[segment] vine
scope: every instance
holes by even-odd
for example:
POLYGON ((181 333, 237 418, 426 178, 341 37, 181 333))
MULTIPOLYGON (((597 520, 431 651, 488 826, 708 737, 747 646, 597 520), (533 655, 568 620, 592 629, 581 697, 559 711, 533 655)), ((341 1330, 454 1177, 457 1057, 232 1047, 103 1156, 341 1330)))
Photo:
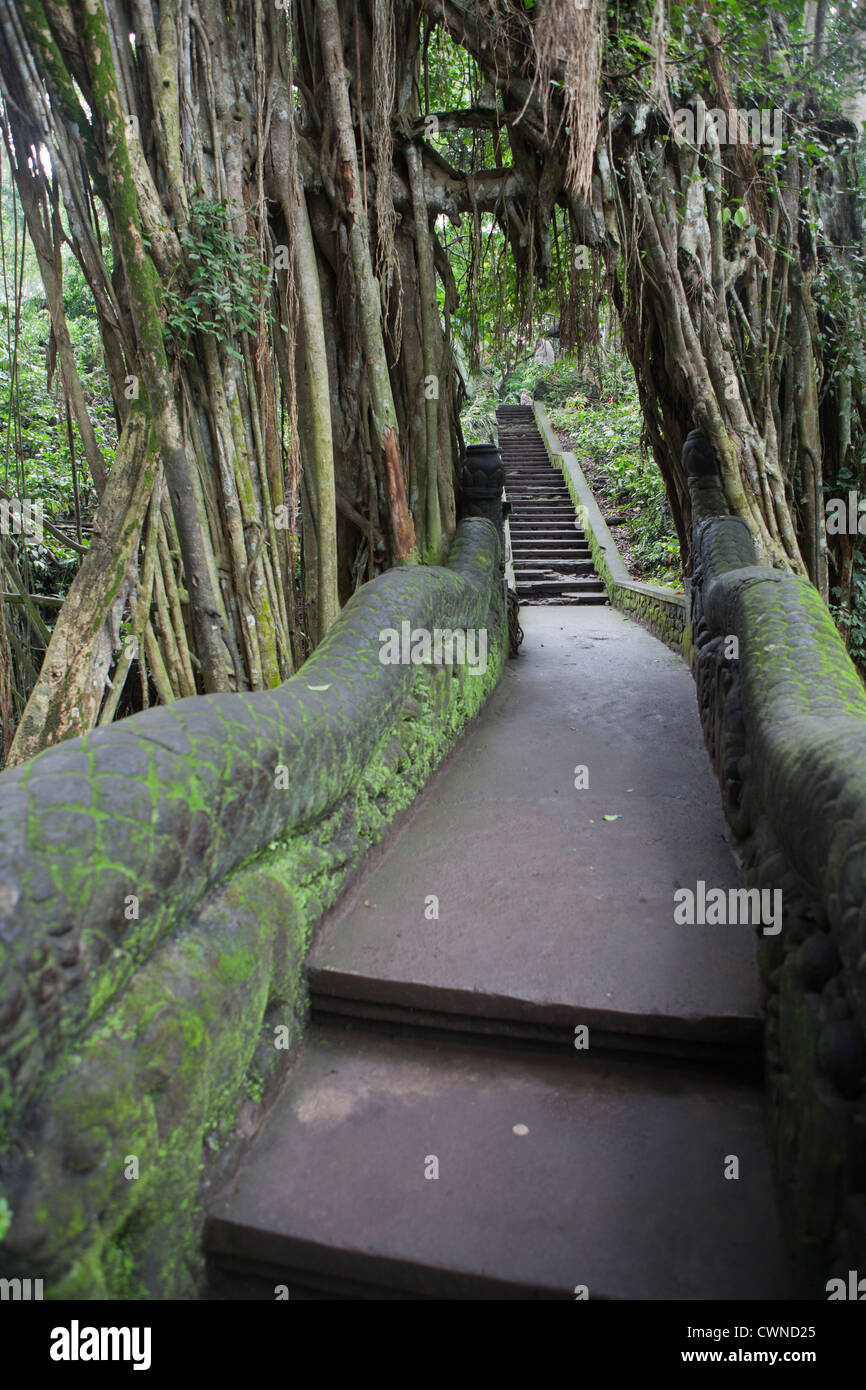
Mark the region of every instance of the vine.
POLYGON ((163 291, 168 345, 177 353, 194 355, 194 335, 200 331, 208 332, 223 346, 229 355, 241 362, 242 354, 232 345, 232 338, 242 334, 256 335, 259 326, 261 302, 270 280, 270 268, 260 261, 258 244, 252 234, 238 240, 231 226, 232 211, 226 202, 199 198, 191 206, 189 223, 179 238, 187 266, 185 280, 172 282, 163 291))

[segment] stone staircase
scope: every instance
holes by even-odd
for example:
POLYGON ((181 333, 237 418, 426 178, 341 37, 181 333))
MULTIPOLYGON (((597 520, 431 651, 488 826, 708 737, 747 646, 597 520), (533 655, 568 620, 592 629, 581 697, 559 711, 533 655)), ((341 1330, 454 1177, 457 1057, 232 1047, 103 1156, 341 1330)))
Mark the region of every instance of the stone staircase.
POLYGON ((602 583, 594 569, 587 538, 577 525, 574 507, 562 474, 551 465, 530 406, 501 405, 497 411, 500 450, 505 470, 505 488, 512 509, 509 521, 516 586, 520 604, 605 604, 607 600, 602 583))
POLYGON ((716 789, 701 738, 691 677, 679 658, 613 608, 534 606, 521 616, 526 640, 479 719, 319 929, 307 962, 311 1017, 294 1070, 238 1173, 210 1203, 207 1236, 211 1299, 758 1299, 787 1297, 788 1271, 775 1205, 761 1084, 761 1017, 753 927, 676 925, 673 910, 675 885, 736 885, 716 789), (589 767, 589 787, 574 790, 575 763, 589 767))

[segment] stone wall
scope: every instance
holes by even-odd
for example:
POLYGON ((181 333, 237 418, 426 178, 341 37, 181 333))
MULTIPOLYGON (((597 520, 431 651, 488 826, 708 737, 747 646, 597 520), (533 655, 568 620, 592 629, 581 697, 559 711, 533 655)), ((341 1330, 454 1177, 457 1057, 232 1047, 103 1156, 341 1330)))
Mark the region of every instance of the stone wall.
POLYGON ((783 926, 779 935, 759 934, 759 958, 767 994, 766 1067, 775 1158, 784 1213, 801 1296, 826 1299, 828 1280, 866 1274, 866 834, 866 692, 817 590, 799 577, 758 566, 746 524, 730 515, 718 480, 706 476, 690 479, 693 514, 692 616, 695 675, 703 727, 748 886, 782 892, 783 926))
POLYGON ((690 639, 686 598, 674 590, 636 581, 631 578, 575 455, 562 449, 544 406, 536 401, 534 407, 537 423, 552 464, 561 469, 590 547, 594 565, 612 605, 625 612, 688 661, 690 654, 690 639))
POLYGON ((286 1074, 306 1008, 302 966, 314 927, 361 859, 414 797, 495 686, 508 650, 499 539, 492 523, 473 519, 460 524, 446 567, 393 569, 359 590, 304 668, 280 688, 260 694, 202 696, 144 713, 54 747, 0 778, 0 1274, 44 1279, 47 1297, 194 1297, 201 1277, 202 1193, 233 1164, 286 1074), (461 665, 382 665, 380 633, 405 621, 415 628, 487 629, 488 663, 484 675, 461 665))

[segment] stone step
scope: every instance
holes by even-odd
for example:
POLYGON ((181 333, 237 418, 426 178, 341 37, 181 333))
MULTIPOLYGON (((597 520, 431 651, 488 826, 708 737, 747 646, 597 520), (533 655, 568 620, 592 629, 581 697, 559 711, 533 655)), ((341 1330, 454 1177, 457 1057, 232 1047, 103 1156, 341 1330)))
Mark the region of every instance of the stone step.
POLYGON ((591 562, 592 558, 588 548, 570 547, 553 547, 547 548, 530 545, 512 544, 512 555, 515 561, 522 564, 533 563, 545 564, 569 561, 574 562, 591 562))
POLYGON ((518 595, 520 608, 529 607, 566 604, 581 606, 600 607, 608 604, 608 599, 605 592, 601 590, 597 593, 570 593, 567 589, 552 586, 550 593, 529 593, 525 590, 518 595))
MULTIPOLYGON (((537 581, 553 581, 558 577, 564 580, 571 580, 579 577, 586 581, 598 579, 593 570, 591 560, 567 558, 560 558, 540 560, 526 560, 516 557, 514 562, 515 576, 518 592, 522 593, 526 586, 537 581)), ((586 592, 595 592, 595 589, 586 588, 586 592)))
POLYGON ((606 602, 606 593, 599 579, 588 580, 570 579, 559 576, 546 578, 538 577, 515 577, 517 582, 517 591, 519 602, 526 602, 538 596, 552 597, 558 594, 569 594, 578 595, 590 601, 597 598, 599 602, 606 602))
POLYGON ((591 560, 587 561, 562 559, 557 561, 538 562, 514 561, 515 577, 519 595, 538 582, 549 584, 555 590, 557 581, 566 581, 570 585, 572 579, 581 576, 593 575, 592 588, 587 585, 577 589, 565 591, 582 592, 596 592, 603 587, 600 580, 595 577, 591 560))
POLYGON ((547 527, 536 527, 528 526, 519 530, 515 529, 511 533, 512 539, 549 542, 553 544, 563 543, 570 544, 578 534, 575 529, 547 527))
POLYGON ((529 610, 551 606, 558 608, 569 608, 579 606, 601 606, 607 603, 606 597, 601 597, 562 594, 551 597, 520 598, 521 611, 525 608, 529 610))
MULTIPOLYGON (((518 593, 522 593, 527 586, 538 581, 552 582, 558 579, 570 581, 579 578, 586 581, 597 578, 594 574, 591 561, 569 559, 541 560, 522 561, 516 559, 514 567, 518 593)), ((586 588, 586 592, 596 592, 595 588, 586 588)))
POLYGON ((540 534, 530 533, 512 540, 514 545, 524 548, 536 549, 540 552, 545 553, 559 552, 560 550, 577 551, 583 553, 589 553, 589 545, 586 541, 570 537, 564 540, 551 540, 540 534))
POLYGON ((753 1085, 655 1065, 601 1059, 573 1050, 554 1059, 476 1046, 382 1038, 368 1033, 314 1027, 309 1032, 290 1087, 268 1117, 252 1153, 227 1189, 209 1205, 205 1239, 212 1270, 229 1267, 234 1278, 254 1274, 271 1303, 277 1284, 302 1297, 574 1300, 577 1286, 585 1286, 589 1299, 639 1300, 776 1299, 790 1294, 774 1199, 760 1097, 753 1085), (739 1158, 739 1181, 724 1180, 725 1154, 739 1158))
POLYGON ((587 555, 558 553, 552 554, 530 554, 513 552, 512 558, 517 574, 532 578, 537 571, 540 575, 564 571, 586 575, 594 575, 592 557, 587 555))
POLYGON ((761 1018, 752 926, 684 926, 674 922, 674 890, 703 882, 725 890, 739 883, 698 721, 692 678, 679 658, 605 605, 602 592, 591 607, 526 607, 521 655, 492 696, 483 720, 444 767, 386 854, 369 868, 321 926, 309 958, 309 982, 316 1008, 462 1030, 549 1039, 555 1047, 581 1023, 608 1046, 760 1066, 761 1018), (426 920, 424 909, 426 894, 437 894, 438 920, 426 920), (574 788, 576 765, 588 767, 589 788, 574 788))
POLYGON ((535 555, 527 554, 523 551, 512 551, 515 561, 525 567, 528 564, 537 564, 546 565, 563 560, 569 560, 579 563, 592 565, 592 559, 590 555, 553 551, 535 555))
POLYGON ((516 565, 523 571, 534 569, 549 569, 561 564, 581 567, 581 572, 592 571, 592 557, 585 554, 561 552, 559 551, 544 553, 520 551, 513 551, 513 557, 516 565))

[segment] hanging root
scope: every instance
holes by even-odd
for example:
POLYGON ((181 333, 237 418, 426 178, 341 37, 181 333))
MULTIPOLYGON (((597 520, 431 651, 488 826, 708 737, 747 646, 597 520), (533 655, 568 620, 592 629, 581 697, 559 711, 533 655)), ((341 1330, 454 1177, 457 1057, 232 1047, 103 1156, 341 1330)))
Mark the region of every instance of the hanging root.
POLYGON ((519 622, 519 601, 515 591, 508 589, 507 595, 509 645, 509 657, 513 658, 517 656, 524 637, 524 634, 519 622))
POLYGON ((566 185, 574 195, 585 198, 590 196, 595 148, 599 125, 598 113, 603 11, 601 0, 546 0, 532 31, 532 40, 535 77, 546 129, 549 125, 552 94, 551 80, 558 69, 562 70, 563 93, 561 125, 565 128, 566 151, 566 185))
POLYGON ((667 30, 665 0, 655 0, 650 36, 650 43, 653 59, 653 92, 669 123, 674 125, 674 114, 669 94, 667 78, 667 30))
POLYGON ((372 117, 376 182, 375 200, 377 233, 376 274, 385 292, 385 304, 393 320, 395 352, 399 355, 402 332, 402 292, 399 267, 394 244, 396 217, 392 194, 393 136, 392 123, 395 101, 395 76, 397 68, 394 0, 373 0, 373 87, 376 97, 372 117))

